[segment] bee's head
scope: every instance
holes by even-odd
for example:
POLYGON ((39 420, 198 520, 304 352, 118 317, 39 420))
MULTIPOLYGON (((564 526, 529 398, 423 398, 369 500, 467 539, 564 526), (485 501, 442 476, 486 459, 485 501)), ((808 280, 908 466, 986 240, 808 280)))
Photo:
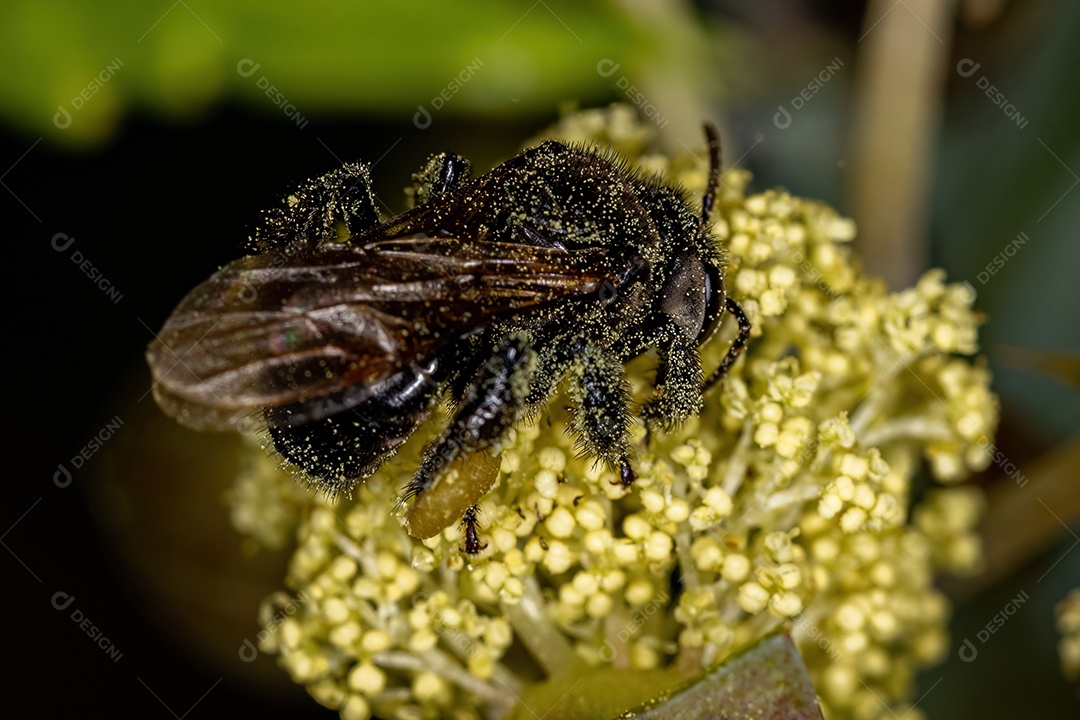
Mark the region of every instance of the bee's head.
POLYGON ((677 257, 663 289, 660 301, 662 311, 700 345, 711 336, 718 326, 722 315, 726 297, 721 268, 710 258, 705 258, 693 253, 686 253, 677 257))

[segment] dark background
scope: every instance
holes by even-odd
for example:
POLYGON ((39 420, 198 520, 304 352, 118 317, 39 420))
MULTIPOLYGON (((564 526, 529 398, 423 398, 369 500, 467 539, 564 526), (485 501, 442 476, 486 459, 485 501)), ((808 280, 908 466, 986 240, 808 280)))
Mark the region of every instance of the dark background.
MULTIPOLYGON (((610 79, 573 80, 534 92, 523 109, 509 92, 496 104, 455 98, 425 131, 412 125, 413 107, 428 102, 460 66, 432 60, 435 82, 378 109, 311 100, 301 111, 311 122, 301 130, 264 96, 225 91, 199 109, 166 111, 136 96, 104 135, 71 141, 51 126, 55 106, 73 93, 27 105, 12 84, 1 84, 10 112, 0 130, 0 207, 8 250, 4 343, 7 479, 0 519, 6 587, 3 618, 14 628, 2 706, 44 716, 127 711, 146 717, 225 717, 239 712, 274 717, 332 717, 263 657, 261 670, 200 647, 189 608, 173 607, 110 522, 110 474, 158 432, 142 350, 180 297, 220 265, 236 257, 259 212, 298 180, 330 170, 341 160, 380 160, 373 172, 377 194, 395 211, 403 208, 402 188, 429 153, 449 149, 473 157, 479 171, 514 153, 521 142, 555 119, 557 101, 570 97, 589 107, 621 99, 610 79), (64 488, 53 477, 114 417, 124 424, 64 488), (70 617, 78 609, 124 654, 114 663, 70 617), (76 249, 123 295, 115 304, 69 259, 76 249), (76 238, 64 253, 50 244, 58 232, 76 238), (64 612, 51 605, 56 592, 75 597, 64 612)), ((1000 447, 1027 474, 1076 435, 1080 401, 1050 365, 1010 362, 1009 347, 1030 348, 1066 358, 1077 349, 1077 223, 1080 192, 1069 193, 1078 169, 1076 50, 1067 40, 1080 30, 1077 9, 1067 2, 1040 2, 1021 10, 1008 3, 988 23, 975 27, 958 20, 948 64, 973 56, 1031 120, 1020 132, 968 80, 949 73, 932 179, 929 260, 957 279, 973 278, 1018 231, 1029 229, 1030 247, 980 291, 976 305, 992 317, 982 337, 1004 402, 1000 447)), ((685 16, 710 28, 709 41, 723 46, 718 71, 723 89, 702 92, 704 110, 725 121, 729 163, 764 135, 767 141, 740 163, 754 171, 757 189, 779 184, 845 208, 845 144, 853 83, 844 77, 820 91, 788 136, 774 132, 774 109, 794 96, 821 64, 838 55, 857 73, 857 47, 866 25, 863 3, 776 2, 756 11, 734 3, 703 3, 685 16)), ((1011 598, 1025 592, 1032 600, 965 664, 953 649, 946 664, 923 674, 919 707, 931 717, 1077 716, 1077 695, 1058 672, 1052 608, 1080 578, 1076 505, 1061 501, 1038 541, 986 582, 954 582, 953 646, 978 632, 1011 598)), ((241 606, 223 592, 214 600, 241 619, 227 643, 238 648, 258 631, 256 604, 241 606)), ((221 486, 204 504, 207 523, 228 521, 221 486)), ((240 538, 223 533, 201 539, 234 554, 240 538)), ((155 473, 130 470, 124 480, 154 487, 155 473)), ((186 440, 212 454, 224 440, 186 440)), ((533 4, 518 33, 548 8, 533 4)), ((991 485, 1001 468, 991 468, 980 481, 991 485)), ((90 78, 110 56, 105 55, 83 75, 90 78)), ((303 88, 282 86, 286 94, 305 97, 303 88)), ((437 53, 420 39, 415 52, 437 53)), ((228 586, 215 577, 205 592, 228 586)), ((137 550, 155 552, 158 537, 137 550)), ((395 65, 382 69, 393 85, 395 65)))

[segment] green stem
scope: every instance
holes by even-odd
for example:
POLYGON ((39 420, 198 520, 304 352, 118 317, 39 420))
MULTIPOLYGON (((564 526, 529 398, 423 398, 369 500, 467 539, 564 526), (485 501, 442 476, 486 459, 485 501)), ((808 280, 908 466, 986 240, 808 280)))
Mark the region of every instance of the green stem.
POLYGON ((891 380, 904 370, 919 356, 915 353, 908 353, 896 359, 896 362, 883 373, 852 414, 849 425, 857 436, 870 425, 873 420, 883 409, 892 391, 891 380))
MULTIPOLYGON (((696 588, 699 584, 698 570, 691 554, 692 532, 688 521, 684 520, 677 525, 675 536, 676 553, 681 571, 681 579, 686 589, 696 588)), ((686 480, 684 475, 678 475, 672 490, 673 496, 685 500, 687 495, 686 480)))
POLYGON ((747 416, 738 441, 729 458, 727 470, 722 481, 721 486, 730 497, 734 498, 745 476, 749 463, 749 454, 748 450, 752 439, 753 421, 747 416))
POLYGON ((540 589, 534 576, 530 576, 524 579, 525 592, 518 603, 503 605, 516 635, 548 676, 558 675, 574 668, 578 663, 578 659, 566 638, 546 615, 544 602, 540 589))
POLYGON ((898 418, 887 422, 879 426, 866 430, 860 439, 860 445, 864 447, 878 447, 898 439, 904 438, 916 440, 945 440, 951 438, 953 434, 949 426, 943 422, 918 416, 898 418))
POLYGON ((390 651, 377 654, 373 658, 376 665, 388 669, 404 670, 416 672, 427 671, 434 672, 444 679, 481 698, 492 706, 507 709, 513 707, 517 700, 512 692, 492 686, 469 673, 465 668, 441 651, 437 650, 430 650, 418 655, 403 651, 390 651))

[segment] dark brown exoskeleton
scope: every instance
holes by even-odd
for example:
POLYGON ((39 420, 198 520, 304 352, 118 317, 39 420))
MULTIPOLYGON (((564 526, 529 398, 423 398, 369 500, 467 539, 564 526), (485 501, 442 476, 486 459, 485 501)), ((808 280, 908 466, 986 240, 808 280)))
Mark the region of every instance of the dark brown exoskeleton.
POLYGON ((255 253, 226 265, 184 298, 147 351, 157 401, 171 416, 194 428, 235 429, 257 416, 279 455, 325 490, 349 492, 396 451, 447 395, 454 411, 448 426, 428 447, 404 497, 415 498, 408 517, 410 533, 427 538, 463 518, 467 552, 480 552, 475 504, 497 478, 498 462, 490 451, 516 421, 537 414, 567 375, 574 408, 572 427, 582 451, 614 468, 624 486, 632 483, 629 392, 623 364, 651 348, 660 354, 654 394, 641 410, 648 427, 671 427, 701 410, 703 393, 723 377, 749 341, 750 322, 726 293, 721 252, 709 227, 720 175, 719 138, 714 128, 706 125, 711 167, 700 214, 695 213, 685 191, 637 173, 611 153, 547 140, 471 180, 469 162, 448 152, 433 157, 416 177, 416 208, 380 222, 365 165, 351 164, 303 185, 268 215, 253 239, 255 253), (720 366, 704 380, 698 347, 715 332, 725 309, 736 317, 741 331, 720 366))

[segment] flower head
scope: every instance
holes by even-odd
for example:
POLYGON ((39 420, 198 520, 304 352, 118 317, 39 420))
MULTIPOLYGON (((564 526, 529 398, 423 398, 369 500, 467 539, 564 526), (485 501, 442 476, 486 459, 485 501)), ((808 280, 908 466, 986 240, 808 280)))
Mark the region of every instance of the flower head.
MULTIPOLYGON (((933 585, 933 572, 977 569, 981 551, 973 530, 982 505, 979 494, 956 483, 987 460, 979 442, 995 430, 998 410, 985 365, 973 359, 978 321, 964 287, 946 284, 940 271, 929 271, 912 290, 889 294, 882 283, 864 275, 848 249, 855 225, 823 204, 775 190, 746 195, 747 172, 726 172, 712 230, 727 252, 727 288, 754 322, 750 348, 696 418, 646 443, 643 426, 635 428, 637 482, 625 490, 608 469, 576 453, 565 401, 556 397, 540 421, 515 427, 500 446, 500 480, 479 505, 485 548, 477 557, 465 557, 458 525, 422 542, 407 535, 397 500, 425 441, 423 432, 348 498, 302 505, 287 583, 295 594, 268 597, 261 612, 269 629, 262 644, 318 701, 349 718, 503 717, 541 680, 580 679, 610 668, 688 677, 778 628, 793 632, 830 717, 886 718, 910 699, 915 672, 943 658, 949 604, 933 585), (912 508, 912 479, 924 459, 942 486, 912 508)), ((569 115, 549 135, 611 144, 638 165, 701 194, 708 176, 704 156, 650 154, 651 132, 624 106, 569 115)), ((261 483, 277 498, 291 479, 259 458, 243 483, 261 483)), ((636 401, 647 399, 655 360, 643 356, 627 366, 636 401)), ((235 494, 238 518, 269 513, 275 529, 287 525, 249 489, 235 494)), ((718 365, 736 330, 727 324, 701 351, 706 368, 718 365)))

